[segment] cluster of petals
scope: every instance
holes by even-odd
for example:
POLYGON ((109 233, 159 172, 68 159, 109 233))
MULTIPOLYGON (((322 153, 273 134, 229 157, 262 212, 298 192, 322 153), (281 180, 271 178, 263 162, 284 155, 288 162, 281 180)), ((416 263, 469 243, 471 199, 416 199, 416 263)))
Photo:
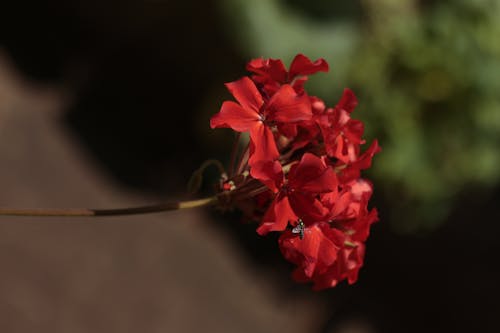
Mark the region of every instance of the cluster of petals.
POLYGON ((260 222, 257 231, 261 236, 271 232, 280 232, 279 246, 284 258, 296 265, 293 276, 298 282, 313 282, 313 289, 331 288, 344 279, 353 284, 357 279, 359 270, 363 264, 366 240, 369 234, 371 224, 378 220, 376 209, 368 209, 368 204, 374 188, 368 180, 361 178, 361 171, 370 167, 372 158, 380 149, 376 140, 366 149, 362 150, 364 126, 362 122, 350 117, 357 104, 357 98, 351 90, 345 89, 340 101, 333 107, 329 107, 318 97, 309 95, 303 86, 311 74, 328 71, 328 63, 322 59, 312 61, 300 53, 293 60, 288 71, 280 59, 253 59, 246 66, 251 75, 225 85, 236 101, 225 101, 219 112, 210 119, 211 128, 230 128, 237 132, 248 132, 250 138, 247 153, 243 154, 238 173, 230 180, 234 186, 231 191, 241 195, 234 195, 236 201, 251 201, 253 205, 244 213, 260 222))

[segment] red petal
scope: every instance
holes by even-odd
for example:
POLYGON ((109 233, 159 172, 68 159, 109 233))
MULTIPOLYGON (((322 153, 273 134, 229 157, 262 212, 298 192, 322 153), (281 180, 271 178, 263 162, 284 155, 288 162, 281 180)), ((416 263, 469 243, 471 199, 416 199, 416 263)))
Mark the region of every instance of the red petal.
POLYGON ((378 144, 378 140, 374 140, 372 144, 370 146, 360 157, 356 163, 358 168, 362 169, 366 169, 371 167, 372 159, 375 154, 381 151, 381 147, 378 144))
POLYGON ((373 188, 372 184, 368 181, 360 178, 349 183, 350 188, 350 192, 352 195, 354 200, 360 201, 363 197, 371 197, 371 196, 373 192, 373 188))
POLYGON ((259 180, 267 186, 271 191, 276 192, 282 186, 283 180, 283 173, 281 165, 276 159, 275 161, 269 161, 258 163, 253 164, 250 171, 252 177, 259 180))
POLYGON ((335 108, 342 110, 344 110, 350 113, 354 110, 358 103, 357 99, 355 95, 349 88, 345 88, 342 96, 340 101, 338 103, 335 108))
POLYGON ((355 283, 357 281, 359 272, 360 269, 363 265, 365 250, 365 244, 359 243, 356 247, 349 252, 347 256, 347 264, 346 266, 347 272, 346 272, 348 283, 351 284, 355 283))
POLYGON ((252 72, 258 74, 262 74, 266 73, 265 69, 267 66, 267 62, 265 59, 261 58, 257 58, 251 60, 247 63, 246 68, 249 72, 252 72))
POLYGON ((252 80, 247 77, 244 77, 236 81, 228 83, 226 83, 226 86, 231 93, 240 104, 244 108, 253 110, 256 112, 258 112, 263 103, 262 97, 252 80))
POLYGON ((299 53, 293 60, 290 66, 289 75, 289 80, 293 79, 296 75, 309 75, 321 71, 326 73, 329 69, 328 63, 323 59, 321 58, 313 62, 307 57, 299 53))
POLYGON ((335 262, 339 248, 332 240, 327 237, 321 228, 317 225, 305 228, 303 240, 295 234, 287 232, 282 235, 279 240, 280 249, 284 257, 288 260, 302 268, 305 276, 311 278, 316 271, 324 271, 335 262))
POLYGON ((270 119, 280 122, 294 122, 312 119, 312 111, 310 102, 308 96, 304 94, 298 95, 292 87, 288 84, 282 86, 272 97, 265 111, 270 119))
POLYGON ((354 230, 356 232, 351 236, 353 240, 363 242, 367 239, 370 233, 370 226, 379 220, 377 210, 374 208, 365 215, 359 218, 351 224, 350 223, 349 228, 354 230))
POLYGON ((231 128, 236 131, 241 132, 249 131, 249 130, 256 125, 260 118, 257 112, 250 109, 244 108, 234 102, 230 101, 225 101, 222 106, 219 113, 216 114, 211 118, 210 123, 211 128, 231 128))
POLYGON ((347 149, 345 140, 340 135, 336 137, 334 144, 336 148, 333 154, 328 156, 336 157, 339 160, 345 163, 347 163, 350 161, 349 156, 347 149))
POLYGON ((298 132, 297 123, 282 123, 277 125, 278 132, 282 135, 287 138, 294 138, 297 136, 298 132))
POLYGON ((353 284, 357 280, 359 271, 363 264, 365 245, 355 241, 355 248, 350 247, 348 248, 344 247, 339 250, 338 253, 336 262, 325 272, 317 275, 313 277, 314 283, 313 290, 319 290, 336 286, 341 280, 347 279, 349 284, 353 284))
POLYGON ((286 196, 278 196, 273 202, 267 211, 263 219, 261 225, 257 229, 257 234, 264 235, 271 231, 281 231, 285 230, 288 225, 288 221, 296 221, 298 218, 293 211, 286 196))
POLYGON ((343 214, 349 207, 349 205, 352 201, 352 196, 351 192, 347 191, 340 194, 335 192, 328 193, 322 196, 322 201, 324 205, 330 208, 329 215, 329 219, 335 219, 339 217, 339 215, 343 214))
POLYGON ((364 142, 362 138, 364 131, 364 123, 358 120, 350 119, 346 124, 343 129, 344 136, 352 143, 356 144, 360 144, 364 142))
POLYGON ((343 182, 347 182, 360 177, 360 170, 366 169, 371 167, 373 156, 377 153, 381 151, 381 147, 378 145, 378 141, 374 139, 374 141, 371 145, 358 159, 353 162, 349 162, 349 160, 341 160, 345 163, 347 163, 347 167, 339 173, 339 179, 343 182))
POLYGON ((297 93, 301 94, 305 92, 304 86, 308 79, 307 75, 302 77, 300 77, 294 80, 293 81, 292 86, 297 93))
POLYGON ((320 115, 325 111, 326 107, 325 102, 321 99, 315 96, 310 96, 310 98, 313 114, 318 115, 320 115))
POLYGON ((267 59, 257 58, 259 59, 254 59, 249 62, 246 67, 248 71, 255 73, 266 78, 266 79, 270 79, 279 83, 283 83, 286 81, 287 73, 286 69, 283 63, 280 59, 267 59))
POLYGON ((301 193, 296 191, 289 194, 289 200, 290 204, 294 211, 307 225, 315 223, 319 221, 325 220, 329 212, 321 202, 312 195, 310 194, 301 193))
POLYGON ((293 188, 312 193, 321 193, 330 192, 336 190, 338 184, 337 181, 336 175, 332 168, 326 165, 322 159, 310 153, 305 153, 298 165, 292 167, 289 173, 289 185, 293 188))
POLYGON ((279 157, 279 153, 276 145, 272 131, 266 126, 262 122, 258 122, 250 131, 250 149, 250 154, 249 163, 250 167, 254 166, 260 163, 271 161, 273 161, 279 157))

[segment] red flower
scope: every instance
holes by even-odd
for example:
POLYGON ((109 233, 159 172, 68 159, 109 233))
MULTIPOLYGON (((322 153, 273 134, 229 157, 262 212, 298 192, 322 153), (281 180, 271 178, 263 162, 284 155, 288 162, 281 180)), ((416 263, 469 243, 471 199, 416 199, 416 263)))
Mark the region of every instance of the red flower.
POLYGON ((313 276, 327 271, 335 262, 337 258, 337 254, 342 244, 343 238, 341 234, 334 230, 330 229, 327 223, 319 223, 305 228, 303 240, 289 230, 280 235, 279 242, 280 249, 285 259, 297 265, 296 271, 301 272, 296 274, 302 275, 306 280, 310 280, 313 276))
POLYGON ((322 203, 329 210, 328 220, 331 221, 332 226, 342 231, 351 237, 351 240, 363 242, 367 239, 370 231, 370 227, 374 222, 378 221, 378 213, 376 209, 368 210, 368 203, 373 191, 371 183, 362 179, 358 179, 341 185, 343 191, 336 193, 330 193, 323 195, 321 199, 322 203))
POLYGON ((345 183, 341 183, 341 190, 324 194, 321 197, 322 204, 326 207, 328 207, 329 213, 328 220, 344 220, 356 218, 361 214, 362 209, 366 209, 366 206, 371 196, 373 191, 371 183, 362 179, 358 179, 345 183))
MULTIPOLYGON (((365 250, 365 244, 358 242, 352 242, 354 243, 349 243, 340 249, 337 255, 337 259, 333 265, 325 272, 316 274, 312 279, 314 282, 313 290, 319 290, 334 287, 342 280, 347 280, 350 285, 357 281, 360 268, 363 266, 365 250)), ((299 276, 293 276, 298 280, 299 276)))
POLYGON ((291 140, 290 145, 290 150, 293 151, 300 149, 310 144, 318 145, 319 141, 320 128, 317 123, 317 118, 324 113, 325 109, 326 109, 324 101, 314 96, 309 97, 311 104, 313 114, 312 119, 290 124, 284 124, 279 127, 279 132, 291 140))
POLYGON ((381 151, 381 147, 378 145, 378 141, 374 140, 368 149, 360 156, 356 156, 353 161, 344 165, 340 160, 337 164, 342 166, 342 167, 338 174, 339 178, 342 179, 342 182, 348 182, 354 179, 358 179, 360 176, 360 171, 371 167, 372 159, 375 154, 381 151))
POLYGON ((291 262, 297 265, 292 276, 298 282, 314 282, 313 289, 319 290, 336 286, 341 281, 347 279, 349 285, 357 281, 359 271, 363 264, 365 249, 365 245, 360 242, 354 241, 337 229, 331 227, 326 223, 320 223, 306 229, 304 239, 300 240, 297 236, 288 231, 282 234, 279 240, 280 249, 284 257, 291 262))
POLYGON ((261 84, 266 92, 271 96, 277 91, 282 84, 291 84, 297 92, 302 92, 304 83, 307 81, 307 75, 313 74, 320 71, 327 72, 329 69, 328 63, 323 59, 319 59, 314 62, 302 54, 298 54, 293 60, 290 66, 290 70, 287 71, 282 61, 278 59, 266 59, 260 58, 251 60, 247 65, 247 70, 256 74, 251 77, 255 82, 261 84))
MULTIPOLYGON (((297 94, 290 85, 283 85, 273 96, 270 100, 265 101, 253 82, 247 76, 237 81, 226 84, 228 89, 239 103, 228 101, 224 102, 219 113, 212 117, 210 123, 212 128, 228 127, 239 132, 250 132, 252 150, 249 162, 250 166, 256 166, 266 162, 272 162, 280 156, 274 138, 272 128, 278 123, 286 122, 287 123, 310 119, 312 115, 311 107, 307 96, 297 94)), ((251 170, 253 176, 259 180, 262 176, 258 170, 251 170)))
POLYGON ((359 152, 359 145, 363 143, 362 136, 364 131, 364 127, 362 121, 351 119, 350 114, 354 109, 357 104, 357 100, 353 92, 349 89, 345 89, 342 97, 338 104, 332 109, 328 109, 321 115, 316 118, 323 134, 326 152, 330 157, 334 157, 345 163, 355 160, 356 156, 359 152))
POLYGON ((237 101, 224 101, 219 113, 211 118, 211 128, 228 127, 240 132, 250 132, 250 141, 237 166, 235 175, 232 169, 221 184, 221 208, 239 207, 247 218, 261 220, 256 232, 263 235, 275 230, 282 233, 279 239, 280 250, 285 258, 296 265, 293 276, 299 282, 314 282, 314 289, 333 287, 344 279, 353 284, 363 263, 365 242, 369 235, 371 225, 378 220, 377 209, 368 210, 368 203, 373 192, 373 186, 369 181, 361 178, 361 170, 369 168, 373 157, 380 149, 376 140, 362 153, 364 124, 350 117, 357 104, 357 98, 351 90, 345 89, 342 97, 335 107, 329 109, 320 98, 307 95, 303 87, 308 75, 328 69, 328 65, 322 58, 314 62, 300 54, 294 58, 288 72, 280 59, 254 59, 248 63, 247 69, 254 74, 226 85, 237 101))
POLYGON ((282 173, 276 173, 275 183, 271 189, 275 188, 280 190, 264 216, 261 224, 256 231, 262 235, 266 234, 271 231, 281 231, 285 229, 290 221, 296 223, 300 217, 307 224, 311 224, 321 219, 326 214, 325 209, 317 197, 320 193, 327 193, 336 190, 338 185, 336 176, 332 168, 328 167, 322 159, 310 153, 305 153, 299 163, 292 166, 288 175, 286 180, 282 173))

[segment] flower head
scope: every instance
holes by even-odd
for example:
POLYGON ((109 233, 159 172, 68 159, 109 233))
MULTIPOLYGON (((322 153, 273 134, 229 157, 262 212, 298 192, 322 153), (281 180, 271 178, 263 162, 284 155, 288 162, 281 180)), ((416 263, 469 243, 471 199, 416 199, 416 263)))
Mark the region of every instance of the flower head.
POLYGON ((229 176, 221 185, 221 201, 225 207, 239 206, 248 218, 260 221, 257 231, 261 236, 271 232, 280 232, 279 245, 284 258, 297 265, 292 277, 301 282, 313 282, 315 290, 332 287, 342 280, 354 283, 363 264, 366 240, 370 232, 370 226, 378 220, 377 210, 368 208, 368 203, 373 192, 373 184, 361 177, 361 171, 370 167, 373 156, 381 150, 376 140, 363 152, 364 123, 350 117, 358 102, 353 92, 347 88, 336 106, 328 108, 320 98, 308 95, 304 87, 308 75, 328 70, 328 65, 324 59, 313 61, 299 53, 293 60, 288 71, 279 59, 255 59, 248 62, 247 69, 253 74, 225 85, 237 101, 225 101, 217 114, 212 117, 210 124, 212 128, 230 127, 237 132, 249 132, 250 140, 235 169, 229 171, 229 176))
POLYGON ((280 59, 266 59, 260 58, 251 60, 247 65, 247 71, 254 73, 251 79, 261 86, 263 91, 267 93, 269 96, 274 94, 282 84, 291 84, 295 90, 299 92, 304 91, 303 87, 308 78, 307 76, 319 72, 327 72, 329 68, 327 62, 323 59, 319 59, 313 62, 309 58, 299 53, 293 60, 288 71, 280 59))

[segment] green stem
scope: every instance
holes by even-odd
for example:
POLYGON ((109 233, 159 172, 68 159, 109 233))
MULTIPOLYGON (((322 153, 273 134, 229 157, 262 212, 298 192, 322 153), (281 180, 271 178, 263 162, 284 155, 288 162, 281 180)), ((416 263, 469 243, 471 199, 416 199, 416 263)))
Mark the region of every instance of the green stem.
POLYGON ((123 208, 113 209, 89 209, 85 208, 69 209, 22 209, 0 208, 0 216, 22 216, 51 217, 83 217, 106 216, 118 216, 142 214, 163 212, 168 211, 193 208, 212 205, 216 203, 218 199, 216 196, 207 198, 189 201, 180 201, 168 202, 159 204, 143 206, 123 208))

